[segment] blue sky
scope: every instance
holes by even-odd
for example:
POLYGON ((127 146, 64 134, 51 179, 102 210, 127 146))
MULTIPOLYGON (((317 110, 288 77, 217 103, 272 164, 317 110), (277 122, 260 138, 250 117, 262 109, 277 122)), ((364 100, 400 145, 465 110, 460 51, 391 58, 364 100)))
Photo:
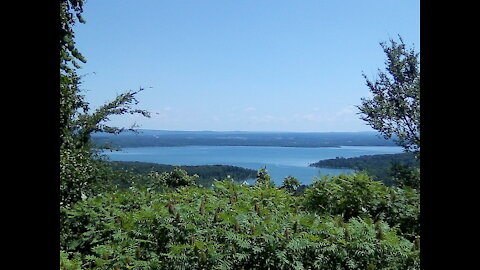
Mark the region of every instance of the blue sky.
POLYGON ((384 69, 385 56, 378 43, 401 35, 407 45, 420 51, 420 1, 362 0, 297 1, 277 0, 169 0, 87 0, 84 13, 87 24, 78 24, 75 29, 77 46, 88 61, 78 73, 85 75, 82 85, 86 99, 93 108, 113 99, 117 94, 142 87, 146 90, 138 94, 139 108, 153 112, 151 118, 127 115, 112 118, 110 125, 128 127, 135 123, 145 129, 180 130, 333 132, 331 131, 366 131, 373 130, 360 119, 355 106, 361 103, 361 98, 371 96, 361 72, 374 79, 378 68, 384 69))

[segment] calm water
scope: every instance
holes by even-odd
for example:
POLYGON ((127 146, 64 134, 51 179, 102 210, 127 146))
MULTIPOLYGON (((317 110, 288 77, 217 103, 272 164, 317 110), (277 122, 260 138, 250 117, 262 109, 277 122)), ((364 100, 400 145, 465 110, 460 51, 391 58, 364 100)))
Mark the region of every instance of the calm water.
MULTIPOLYGON (((318 148, 274 147, 251 146, 185 146, 181 147, 155 147, 123 148, 122 151, 112 152, 104 152, 114 161, 137 161, 176 165, 232 165, 257 170, 265 167, 271 176, 272 180, 279 186, 284 178, 289 175, 296 177, 304 184, 312 184, 312 178, 324 175, 336 175, 342 173, 352 173, 352 170, 344 169, 333 169, 308 167, 309 164, 320 160, 341 157, 347 158, 352 157, 357 157, 363 155, 385 154, 402 153, 402 147, 380 146, 345 146, 337 148, 322 147, 318 148)), ((252 183, 253 179, 247 181, 252 183)))

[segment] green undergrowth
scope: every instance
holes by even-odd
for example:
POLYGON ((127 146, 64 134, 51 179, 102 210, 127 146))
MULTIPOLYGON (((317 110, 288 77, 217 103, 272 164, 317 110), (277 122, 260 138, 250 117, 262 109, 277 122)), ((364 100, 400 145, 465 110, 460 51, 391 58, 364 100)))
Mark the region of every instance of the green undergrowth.
MULTIPOLYGON (((255 186, 240 185, 226 180, 215 182, 213 189, 186 186, 165 192, 157 192, 150 188, 134 188, 105 193, 77 203, 71 208, 62 210, 61 253, 61 269, 419 269, 419 238, 411 239, 401 230, 402 220, 388 219, 395 207, 395 200, 386 201, 392 196, 387 186, 380 197, 385 199, 384 207, 391 207, 375 218, 368 211, 378 211, 374 206, 365 205, 359 213, 342 214, 341 203, 328 210, 320 207, 322 193, 321 186, 314 187, 303 196, 293 196, 288 191, 260 183, 255 186)), ((370 187, 362 182, 374 181, 356 176, 343 176, 334 178, 341 182, 351 182, 364 192, 370 187)), ((342 191, 342 186, 336 186, 337 193, 342 191)), ((363 198, 359 200, 377 200, 374 198, 363 198)))

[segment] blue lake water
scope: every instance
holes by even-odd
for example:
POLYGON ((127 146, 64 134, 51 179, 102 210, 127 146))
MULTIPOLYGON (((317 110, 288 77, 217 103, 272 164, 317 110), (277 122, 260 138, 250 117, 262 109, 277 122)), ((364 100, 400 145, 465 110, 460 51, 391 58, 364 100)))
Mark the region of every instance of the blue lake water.
MULTIPOLYGON (((387 154, 401 153, 403 148, 394 146, 352 146, 309 148, 283 147, 241 146, 184 146, 180 147, 151 147, 123 148, 122 151, 108 152, 110 151, 103 152, 113 161, 136 161, 175 165, 230 165, 257 170, 265 167, 271 176, 276 185, 281 185, 281 183, 286 176, 290 175, 299 179, 302 184, 311 184, 313 178, 325 175, 337 175, 342 173, 346 174, 354 172, 348 169, 336 169, 308 167, 309 164, 321 160, 339 157, 350 158, 364 155, 387 154)), ((253 179, 246 181, 252 183, 253 179)))

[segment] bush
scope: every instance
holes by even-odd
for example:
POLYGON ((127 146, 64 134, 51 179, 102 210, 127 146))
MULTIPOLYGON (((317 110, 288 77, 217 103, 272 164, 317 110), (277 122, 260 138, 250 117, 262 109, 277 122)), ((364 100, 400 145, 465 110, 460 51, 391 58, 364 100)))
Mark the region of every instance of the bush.
POLYGON ((257 176, 255 183, 256 186, 261 186, 270 188, 275 187, 275 185, 274 183, 271 179, 271 177, 266 169, 267 168, 263 168, 258 171, 257 176))
POLYGON ((390 174, 394 182, 400 187, 411 187, 411 188, 419 190, 420 188, 420 169, 418 168, 405 166, 405 165, 398 164, 394 164, 391 168, 390 170, 390 174))
POLYGON ((305 191, 305 207, 310 210, 320 213, 325 213, 342 216, 347 220, 352 217, 370 217, 376 214, 381 205, 386 203, 388 192, 388 188, 381 183, 373 180, 370 176, 365 173, 358 174, 333 176, 315 180, 312 186, 305 191))
POLYGON ((296 178, 291 176, 286 176, 288 177, 285 177, 282 183, 282 187, 286 189, 287 191, 291 193, 295 193, 300 185, 301 185, 300 181, 296 178))
POLYGON ((399 227, 401 234, 412 239, 419 235, 420 231, 419 217, 420 213, 420 197, 418 192, 408 187, 404 188, 392 187, 388 187, 381 183, 374 180, 365 173, 360 173, 351 175, 342 175, 330 177, 325 177, 314 182, 312 186, 305 191, 305 199, 303 204, 306 209, 321 214, 341 215, 346 221, 353 217, 370 218, 375 221, 382 220, 386 222, 391 226, 399 227))

